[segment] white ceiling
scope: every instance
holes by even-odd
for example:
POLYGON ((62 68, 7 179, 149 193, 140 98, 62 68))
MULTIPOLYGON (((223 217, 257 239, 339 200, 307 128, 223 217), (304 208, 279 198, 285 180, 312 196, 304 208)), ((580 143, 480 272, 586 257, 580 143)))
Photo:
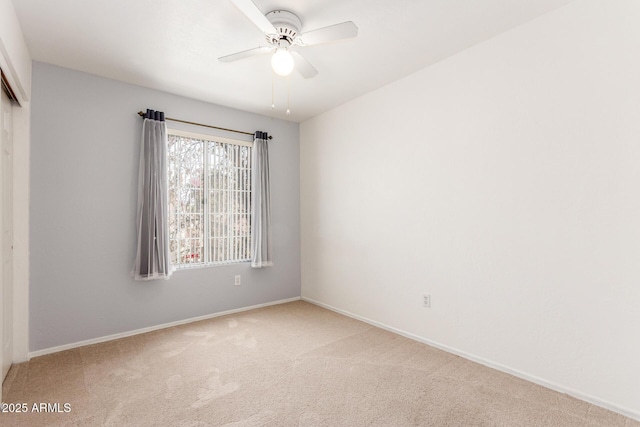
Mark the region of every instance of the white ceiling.
POLYGON ((271 110, 272 75, 268 56, 255 57, 232 63, 220 63, 218 57, 265 44, 263 34, 228 0, 13 0, 32 59, 247 111, 300 122, 409 74, 568 3, 573 0, 253 0, 263 13, 278 9, 291 10, 303 20, 302 32, 349 20, 359 27, 358 38, 324 45, 305 47, 300 50, 319 72, 318 76, 305 80, 295 72, 290 79, 291 116, 285 116, 287 88, 286 78, 275 79, 276 111, 271 110))

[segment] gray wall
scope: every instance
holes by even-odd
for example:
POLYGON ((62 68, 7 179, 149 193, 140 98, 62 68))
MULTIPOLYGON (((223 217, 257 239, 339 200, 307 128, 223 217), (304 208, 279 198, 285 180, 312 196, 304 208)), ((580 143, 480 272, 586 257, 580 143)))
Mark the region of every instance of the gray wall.
MULTIPOLYGON (((222 107, 42 63, 33 63, 30 236, 31 255, 30 288, 30 350, 34 351, 165 323, 292 297, 300 296, 299 213, 299 128, 297 124, 222 107), (171 117, 248 131, 263 130, 274 136, 270 148, 275 264, 272 268, 252 269, 249 264, 222 266, 177 271, 168 281, 135 282, 129 277, 135 254, 135 229, 137 174, 142 121, 135 112, 147 108, 161 110, 171 117), (235 274, 242 274, 242 286, 234 286, 233 280, 235 274)), ((205 128, 190 128, 205 134, 205 128)), ((219 135, 238 138, 234 133, 219 135)))

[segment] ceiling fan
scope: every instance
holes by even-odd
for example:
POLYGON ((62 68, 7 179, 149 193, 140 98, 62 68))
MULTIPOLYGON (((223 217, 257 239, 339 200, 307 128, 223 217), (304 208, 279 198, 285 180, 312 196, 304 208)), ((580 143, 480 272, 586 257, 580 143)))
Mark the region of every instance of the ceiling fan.
POLYGON ((265 34, 267 45, 258 47, 228 55, 218 58, 222 62, 231 62, 256 55, 273 53, 271 61, 272 68, 276 74, 283 76, 289 75, 295 67, 304 78, 311 78, 317 75, 318 71, 295 48, 314 45, 356 37, 358 33, 358 28, 353 22, 349 21, 306 32, 301 33, 302 23, 298 16, 288 10, 275 10, 264 15, 251 0, 230 0, 234 5, 265 34))

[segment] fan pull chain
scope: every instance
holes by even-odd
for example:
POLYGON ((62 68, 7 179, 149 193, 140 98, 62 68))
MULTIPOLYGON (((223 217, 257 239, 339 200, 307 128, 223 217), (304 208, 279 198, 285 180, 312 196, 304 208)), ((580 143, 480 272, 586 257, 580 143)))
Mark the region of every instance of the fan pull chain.
POLYGON ((290 115, 291 114, 290 105, 290 77, 287 77, 287 106, 286 115, 290 115))
POLYGON ((275 110, 274 94, 275 88, 274 90, 275 80, 275 74, 272 70, 272 102, 271 106, 272 110, 275 110))

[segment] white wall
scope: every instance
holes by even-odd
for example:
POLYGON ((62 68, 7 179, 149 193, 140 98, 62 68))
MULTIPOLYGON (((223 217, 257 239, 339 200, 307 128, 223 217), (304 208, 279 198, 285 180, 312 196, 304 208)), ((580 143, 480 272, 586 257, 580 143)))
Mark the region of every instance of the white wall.
POLYGON ((13 203, 14 211, 14 250, 13 257, 14 261, 13 272, 14 283, 13 296, 14 303, 13 336, 13 363, 26 361, 28 357, 28 330, 29 254, 29 199, 30 113, 31 79, 32 66, 30 56, 12 2, 8 0, 0 0, 0 67, 5 74, 22 107, 15 107, 13 113, 13 126, 14 162, 13 167, 14 199, 13 203))
MULTIPOLYGON (((299 124, 239 111, 54 66, 36 62, 33 69, 31 188, 31 234, 30 349, 34 352, 177 321, 300 296, 299 201, 299 124), (274 136, 270 144, 272 220, 274 244, 274 267, 253 270, 248 263, 176 271, 169 280, 136 282, 129 276, 135 257, 136 236, 135 225, 139 155, 142 121, 136 112, 148 108, 164 111, 170 117, 248 131, 263 130, 274 136), (242 285, 234 286, 235 274, 242 275, 242 285)), ((202 133, 216 133, 212 130, 196 127, 190 129, 202 133)))
POLYGON ((640 1, 581 0, 301 124, 302 296, 445 346, 455 351, 640 419, 640 166, 640 24, 640 1), (422 293, 432 294, 432 309, 421 307, 422 293))

